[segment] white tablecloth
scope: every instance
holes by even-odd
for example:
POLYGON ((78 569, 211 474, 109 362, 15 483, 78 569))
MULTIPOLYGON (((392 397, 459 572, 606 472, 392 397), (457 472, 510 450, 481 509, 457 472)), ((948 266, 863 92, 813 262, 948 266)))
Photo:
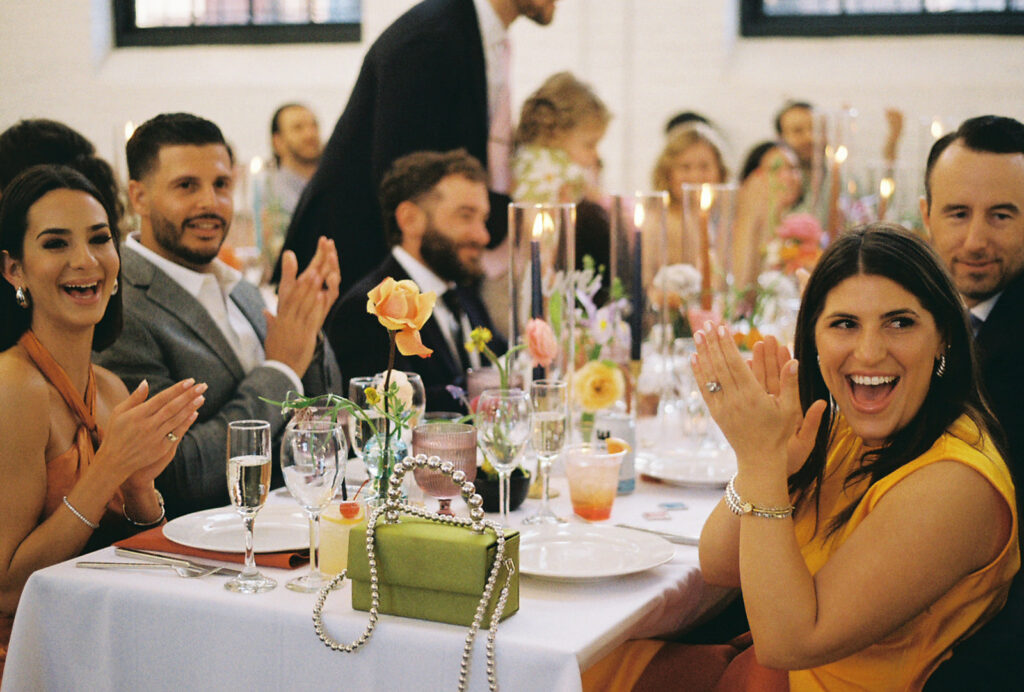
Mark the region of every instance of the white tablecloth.
MULTIPOLYGON (((383 615, 370 641, 354 655, 329 651, 317 638, 311 623, 314 595, 295 593, 283 587, 283 582, 302 571, 263 569, 281 584, 269 594, 239 595, 223 589, 224 577, 182 579, 168 571, 112 571, 75 568, 76 559, 39 571, 29 579, 19 604, 3 682, 4 692, 90 690, 455 690, 466 628, 383 615)), ((603 581, 563 583, 522 576, 519 612, 501 624, 497 640, 498 680, 503 690, 581 690, 580 672, 627 639, 664 634, 682 629, 721 597, 722 591, 704 585, 698 572, 696 547, 677 546, 673 561, 646 572, 603 581)), ((641 482, 635 494, 617 498, 610 522, 642 525, 695 537, 721 492, 678 488, 641 482), (669 500, 685 500, 689 509, 671 512, 671 521, 644 521, 642 514, 669 500)), ((351 643, 366 627, 368 614, 351 610, 349 585, 329 597, 324 618, 328 631, 338 640, 351 643)), ((474 651, 470 690, 487 689, 483 632, 474 651)), ((564 483, 554 482, 563 490, 552 506, 565 517, 572 514, 564 483)), ((535 509, 538 501, 529 500, 513 516, 513 525, 535 509)), ((92 560, 118 560, 110 547, 87 556, 92 560)))

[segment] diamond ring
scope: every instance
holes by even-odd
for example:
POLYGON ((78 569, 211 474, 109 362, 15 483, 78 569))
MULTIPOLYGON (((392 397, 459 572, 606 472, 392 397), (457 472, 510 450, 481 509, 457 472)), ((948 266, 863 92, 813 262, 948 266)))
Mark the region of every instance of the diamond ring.
POLYGON ((178 441, 178 436, 172 431, 173 432, 168 432, 165 437, 169 441, 173 443, 178 441))
POLYGON ((717 381, 710 381, 705 384, 705 389, 710 393, 716 393, 722 390, 722 385, 717 381))

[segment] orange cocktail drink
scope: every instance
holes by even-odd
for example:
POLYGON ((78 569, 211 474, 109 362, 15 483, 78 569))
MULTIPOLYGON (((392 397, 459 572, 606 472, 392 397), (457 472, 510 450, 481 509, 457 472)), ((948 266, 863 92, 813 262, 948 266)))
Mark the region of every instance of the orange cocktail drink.
POLYGON ((566 449, 565 466, 574 513, 590 522, 609 519, 617 489, 619 468, 627 450, 621 449, 610 453, 603 445, 584 445, 573 445, 566 449))

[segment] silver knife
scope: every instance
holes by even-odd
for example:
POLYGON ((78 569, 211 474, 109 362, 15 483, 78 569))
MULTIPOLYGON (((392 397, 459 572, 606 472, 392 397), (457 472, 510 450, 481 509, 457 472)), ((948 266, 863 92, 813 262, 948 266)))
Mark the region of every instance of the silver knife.
POLYGON ((626 529, 639 531, 656 535, 672 543, 682 545, 699 546, 699 539, 682 535, 659 531, 652 529, 624 524, 616 524, 617 527, 626 529))
POLYGON ((158 553, 143 550, 118 547, 114 549, 117 556, 130 557, 140 558, 148 561, 190 568, 200 570, 213 570, 212 574, 234 577, 241 574, 240 570, 168 556, 158 553))

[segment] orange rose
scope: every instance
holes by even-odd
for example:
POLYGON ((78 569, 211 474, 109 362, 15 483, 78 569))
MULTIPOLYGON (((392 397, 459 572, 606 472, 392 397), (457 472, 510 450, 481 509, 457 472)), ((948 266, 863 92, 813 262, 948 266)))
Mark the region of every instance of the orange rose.
POLYGON ((526 335, 528 350, 533 361, 533 365, 546 368, 552 363, 559 353, 559 346, 552 329, 548 323, 541 319, 535 318, 529 321, 526 327, 526 335))
POLYGON ((367 312, 376 316, 381 324, 388 330, 397 332, 395 343, 400 353, 407 356, 417 355, 424 358, 432 355, 432 350, 423 345, 419 332, 431 314, 437 295, 433 292, 421 294, 417 285, 411 280, 395 281, 392 277, 387 277, 368 293, 367 312))

